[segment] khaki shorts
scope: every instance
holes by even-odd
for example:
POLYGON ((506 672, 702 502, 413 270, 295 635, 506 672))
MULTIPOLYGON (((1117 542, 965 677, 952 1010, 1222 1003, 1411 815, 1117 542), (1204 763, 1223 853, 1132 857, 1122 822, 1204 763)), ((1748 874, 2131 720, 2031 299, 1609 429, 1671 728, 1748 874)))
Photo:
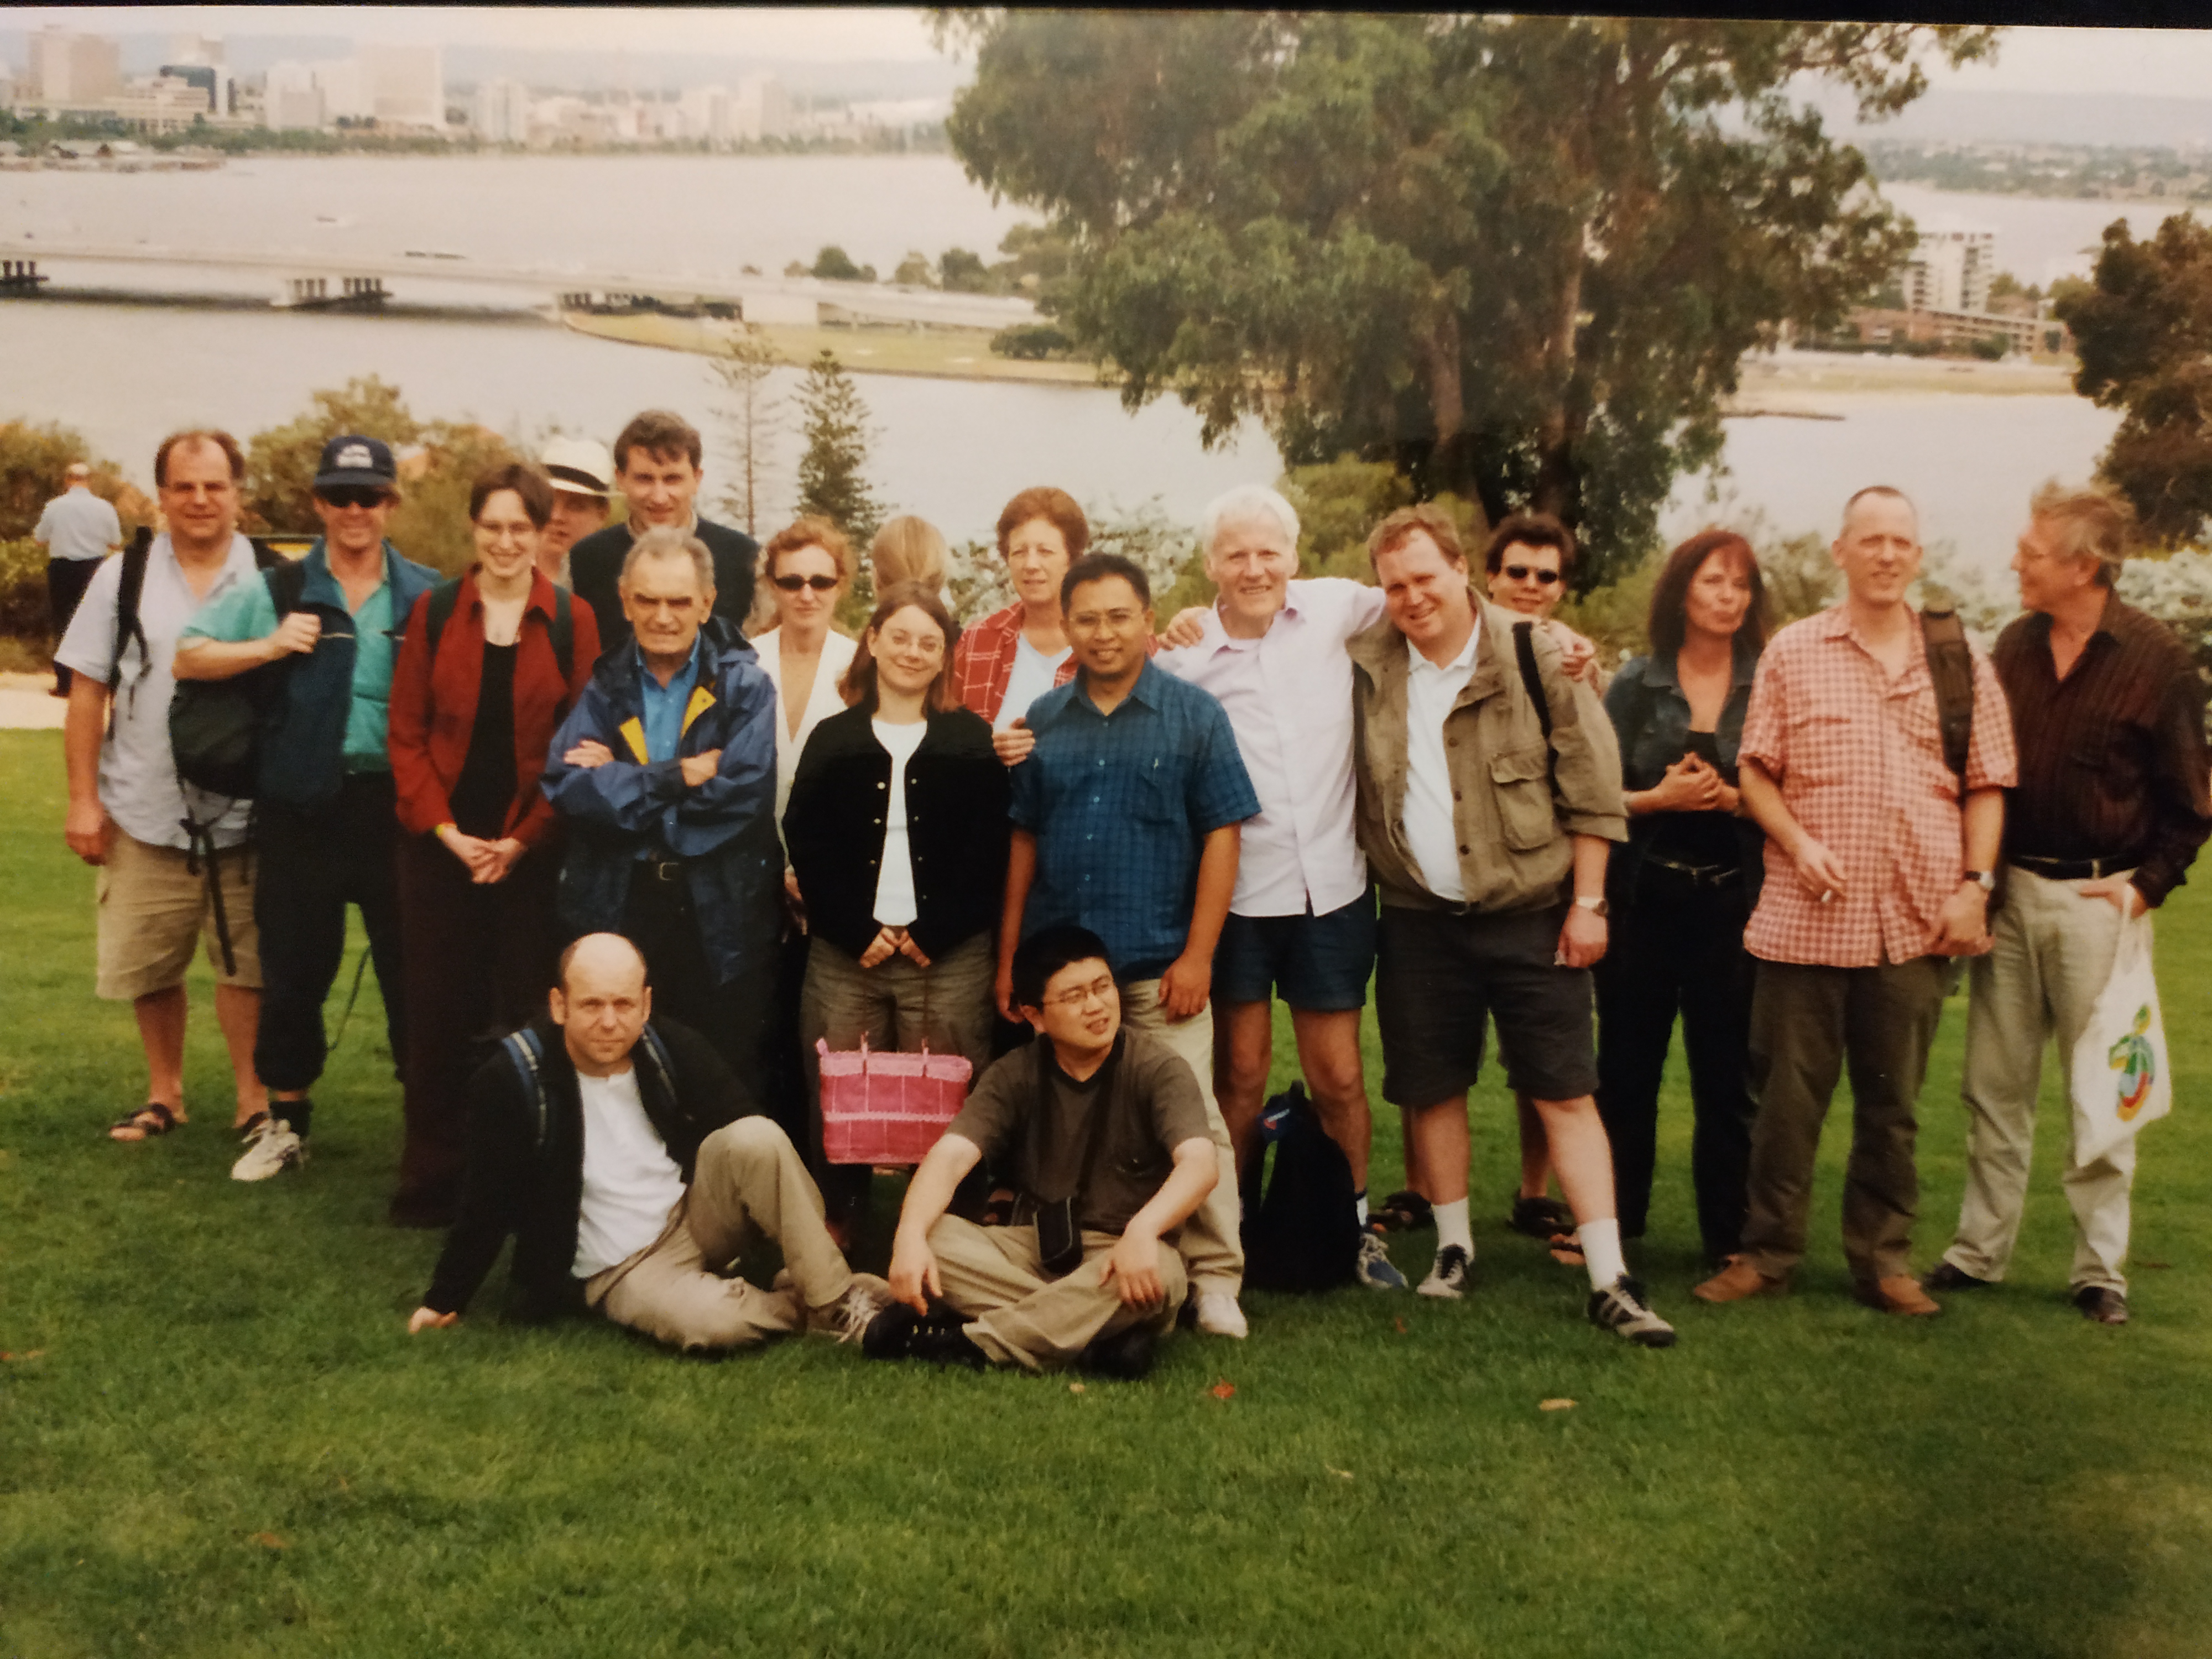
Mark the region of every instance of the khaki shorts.
POLYGON ((219 983, 258 989, 261 984, 249 848, 225 848, 220 859, 225 913, 237 972, 225 975, 204 868, 194 871, 186 852, 139 842, 117 828, 98 876, 97 992, 103 1000, 131 1000, 182 984, 201 939, 219 983))

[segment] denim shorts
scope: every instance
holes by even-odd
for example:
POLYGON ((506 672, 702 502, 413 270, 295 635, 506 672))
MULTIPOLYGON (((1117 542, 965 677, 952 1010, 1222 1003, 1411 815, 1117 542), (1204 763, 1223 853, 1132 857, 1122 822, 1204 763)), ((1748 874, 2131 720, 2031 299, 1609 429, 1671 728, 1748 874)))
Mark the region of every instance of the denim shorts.
POLYGON ((1249 917, 1230 914, 1215 951, 1212 994, 1224 1003, 1266 1002, 1276 991, 1291 1008, 1312 1012, 1357 1011, 1364 1006, 1376 951, 1376 907, 1371 891, 1346 905, 1325 914, 1249 917))

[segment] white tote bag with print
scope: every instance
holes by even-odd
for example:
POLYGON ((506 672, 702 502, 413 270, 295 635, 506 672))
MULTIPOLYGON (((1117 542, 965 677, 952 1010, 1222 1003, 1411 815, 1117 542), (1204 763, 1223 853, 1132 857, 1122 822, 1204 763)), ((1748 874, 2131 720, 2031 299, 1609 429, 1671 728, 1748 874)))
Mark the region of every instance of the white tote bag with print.
POLYGON ((2153 971, 2151 921, 2148 915, 2124 923, 2111 975, 2073 1052, 2070 1082, 2075 1124, 2075 1164, 2088 1164, 2153 1121, 2168 1115, 2172 1102, 2170 1063, 2153 971))

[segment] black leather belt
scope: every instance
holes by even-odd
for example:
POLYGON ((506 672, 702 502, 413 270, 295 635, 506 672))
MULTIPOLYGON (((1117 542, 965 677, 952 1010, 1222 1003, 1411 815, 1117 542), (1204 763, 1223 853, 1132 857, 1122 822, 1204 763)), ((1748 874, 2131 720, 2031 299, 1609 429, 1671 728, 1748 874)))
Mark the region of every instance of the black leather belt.
POLYGON ((1681 862, 1655 854, 1647 854, 1644 861, 1680 877, 1697 886, 1723 886, 1742 880, 1741 866, 1737 865, 1695 865, 1681 862))
POLYGON ((2066 881, 2099 878, 2135 868, 2141 861, 2139 858, 2099 858, 2072 860, 2049 859, 2028 855, 2014 855, 2007 860, 2009 864, 2047 879, 2066 881))

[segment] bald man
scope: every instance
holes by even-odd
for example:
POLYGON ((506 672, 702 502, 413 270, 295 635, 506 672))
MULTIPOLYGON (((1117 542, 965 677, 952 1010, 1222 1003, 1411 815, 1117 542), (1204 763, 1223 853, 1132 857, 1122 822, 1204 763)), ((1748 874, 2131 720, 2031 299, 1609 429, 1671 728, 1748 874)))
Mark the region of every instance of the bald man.
POLYGON ((705 1039, 672 1019, 653 1020, 645 958, 625 938, 601 932, 580 938, 564 953, 547 1014, 513 1036, 471 1080, 470 1147, 459 1213, 410 1334, 453 1325, 482 1283, 510 1233, 516 1238, 512 1272, 528 1315, 541 1316, 580 1305, 666 1344, 690 1351, 735 1348, 803 1329, 850 1340, 889 1302, 885 1281, 852 1272, 823 1226, 823 1202, 785 1133, 767 1118, 750 1115, 733 1076, 705 1039), (769 1290, 731 1274, 737 1258, 765 1237, 781 1249, 786 1267, 769 1290))

